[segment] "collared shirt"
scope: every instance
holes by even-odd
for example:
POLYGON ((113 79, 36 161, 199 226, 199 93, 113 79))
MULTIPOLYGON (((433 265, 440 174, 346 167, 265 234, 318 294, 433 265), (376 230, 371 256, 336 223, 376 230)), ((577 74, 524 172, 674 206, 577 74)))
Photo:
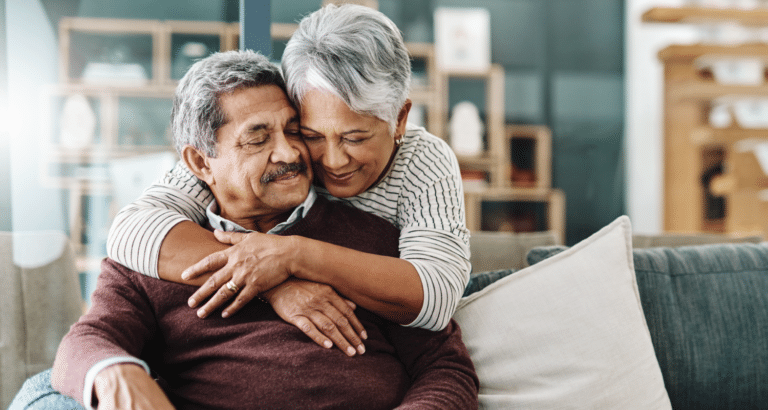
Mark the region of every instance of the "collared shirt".
MULTIPOLYGON (((279 234, 294 225, 299 221, 306 216, 317 198, 317 194, 313 186, 310 186, 309 192, 305 201, 294 209, 287 220, 278 224, 267 232, 269 234, 279 234)), ((220 216, 220 210, 217 201, 214 199, 206 209, 206 213, 210 226, 215 229, 223 231, 246 232, 254 232, 245 228, 236 223, 226 219, 220 216)))

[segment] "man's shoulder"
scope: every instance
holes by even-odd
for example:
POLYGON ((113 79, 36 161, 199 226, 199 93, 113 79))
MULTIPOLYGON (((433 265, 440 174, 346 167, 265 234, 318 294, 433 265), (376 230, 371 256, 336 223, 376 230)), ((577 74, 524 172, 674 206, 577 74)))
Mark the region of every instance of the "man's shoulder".
POLYGON ((374 227, 383 230, 383 232, 392 232, 399 236, 399 231, 397 227, 385 219, 377 215, 355 207, 345 202, 331 200, 322 196, 318 196, 317 200, 312 210, 316 209, 320 215, 317 217, 329 218, 335 220, 351 223, 355 226, 360 225, 374 227))
POLYGON ((398 256, 399 230, 390 222, 378 216, 339 201, 332 201, 319 195, 317 200, 303 220, 287 230, 284 234, 294 234, 311 238, 366 252, 390 256, 398 256))

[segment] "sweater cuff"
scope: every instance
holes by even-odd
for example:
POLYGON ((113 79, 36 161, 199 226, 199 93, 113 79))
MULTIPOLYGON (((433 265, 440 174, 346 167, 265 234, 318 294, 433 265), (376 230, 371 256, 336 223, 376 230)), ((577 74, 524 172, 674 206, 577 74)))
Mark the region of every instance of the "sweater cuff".
POLYGON ((93 406, 93 392, 95 379, 99 372, 112 365, 130 363, 137 364, 143 367, 148 374, 151 372, 147 364, 143 360, 128 356, 122 357, 114 357, 107 359, 105 359, 95 364, 86 374, 83 395, 83 403, 87 410, 96 410, 93 406))

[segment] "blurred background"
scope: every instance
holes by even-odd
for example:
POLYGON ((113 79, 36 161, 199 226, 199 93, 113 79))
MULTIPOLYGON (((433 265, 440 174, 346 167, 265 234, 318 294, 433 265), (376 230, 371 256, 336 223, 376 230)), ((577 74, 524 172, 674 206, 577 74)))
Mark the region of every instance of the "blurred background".
MULTIPOLYGON (((459 156, 465 183, 468 225, 472 231, 555 232, 563 243, 573 245, 624 213, 629 215, 636 233, 714 233, 732 235, 762 235, 766 230, 766 177, 760 162, 768 121, 765 57, 768 53, 768 4, 762 0, 380 0, 363 2, 384 12, 400 27, 413 57, 413 121, 450 142, 459 156), (446 37, 465 29, 477 36, 477 50, 487 50, 487 55, 451 62, 448 52, 457 50, 457 40, 446 37), (480 124, 478 132, 467 124, 480 124)), ((170 101, 176 83, 192 62, 215 51, 245 47, 261 50, 277 62, 299 18, 322 6, 322 0, 263 1, 231 0, 0 0, 0 230, 16 232, 62 231, 73 244, 86 298, 93 283, 113 215, 176 161, 169 134, 170 101)), ((46 246, 30 248, 32 259, 46 246)))

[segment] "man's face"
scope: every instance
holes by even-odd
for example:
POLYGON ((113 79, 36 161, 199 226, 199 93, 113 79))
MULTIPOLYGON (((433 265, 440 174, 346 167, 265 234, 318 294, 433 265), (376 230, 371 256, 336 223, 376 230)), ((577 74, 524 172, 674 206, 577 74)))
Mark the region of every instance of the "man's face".
POLYGON ((221 216, 253 230, 255 221, 280 215, 293 209, 305 200, 312 180, 308 151, 300 136, 298 115, 282 90, 274 85, 243 88, 220 97, 219 102, 226 119, 225 123, 217 132, 217 158, 206 158, 210 172, 208 183, 220 207, 221 216))

